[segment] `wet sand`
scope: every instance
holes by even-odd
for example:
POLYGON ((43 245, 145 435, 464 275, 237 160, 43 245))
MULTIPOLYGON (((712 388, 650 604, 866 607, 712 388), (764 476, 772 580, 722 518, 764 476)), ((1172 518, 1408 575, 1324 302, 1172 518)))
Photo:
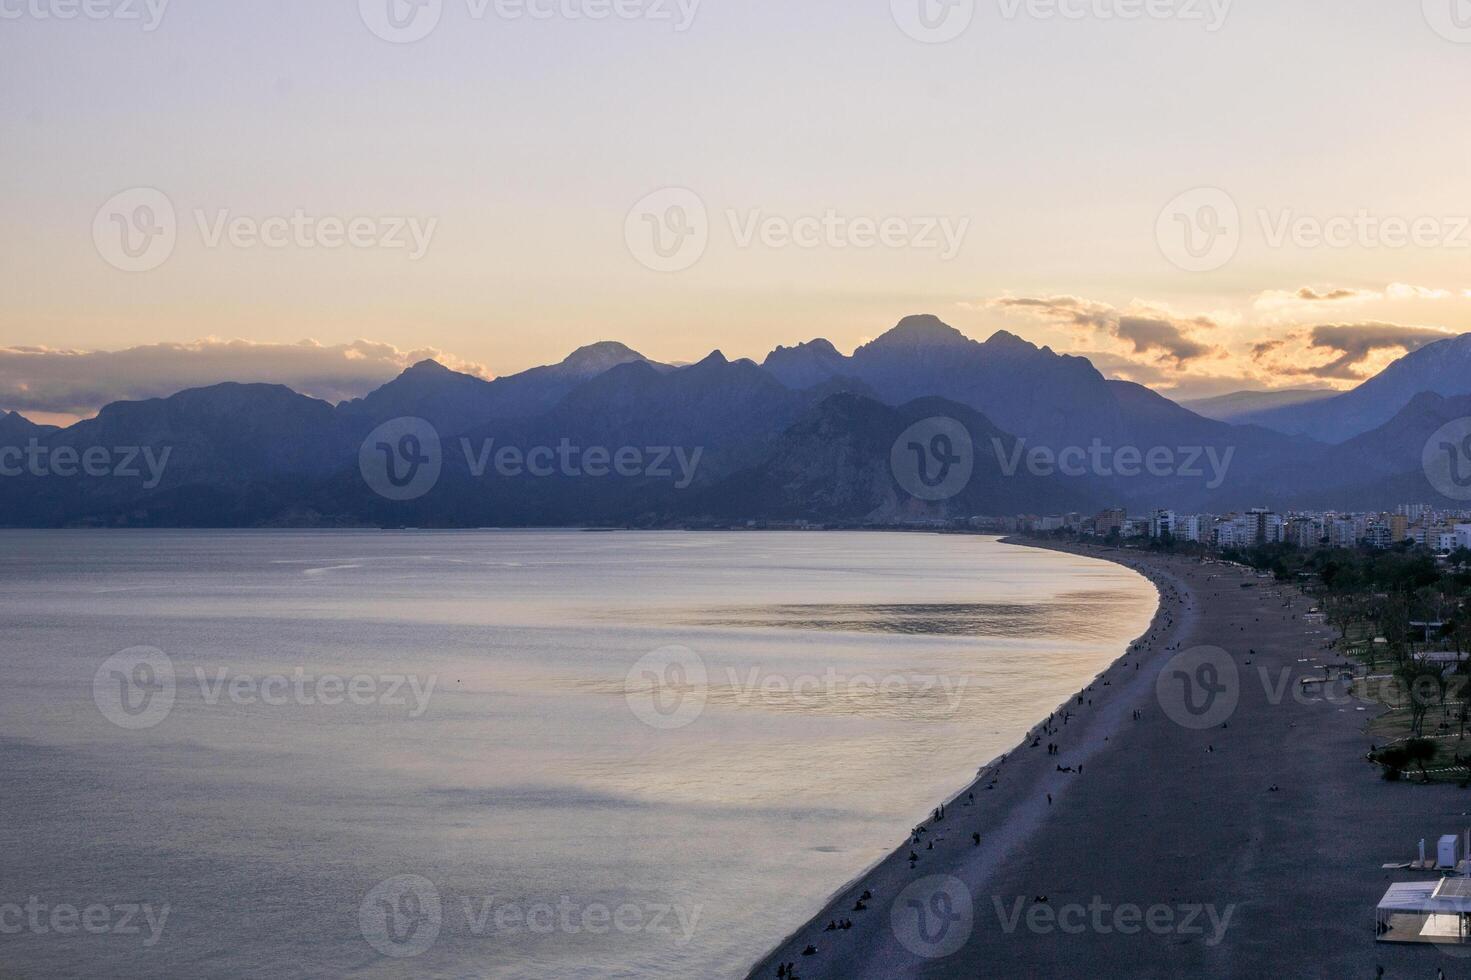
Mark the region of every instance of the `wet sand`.
POLYGON ((1391 882, 1435 877, 1381 866, 1414 858, 1417 842, 1471 827, 1471 790, 1384 782, 1364 757, 1372 742, 1364 729, 1379 709, 1336 689, 1331 696, 1299 692, 1298 681, 1341 659, 1324 647, 1333 632, 1301 620, 1311 603, 1293 589, 1227 566, 1139 552, 1079 546, 1058 549, 1124 564, 1151 578, 1162 598, 1150 632, 1060 711, 1048 732, 1041 727, 947 803, 943 820, 916 813, 917 838, 896 827, 896 851, 835 895, 829 905, 755 966, 752 978, 776 978, 780 964, 792 963, 797 978, 1184 977, 1374 978, 1378 966, 1391 978, 1471 977, 1471 948, 1376 944, 1373 909, 1391 882), (828 923, 846 919, 853 928, 827 932, 828 923))

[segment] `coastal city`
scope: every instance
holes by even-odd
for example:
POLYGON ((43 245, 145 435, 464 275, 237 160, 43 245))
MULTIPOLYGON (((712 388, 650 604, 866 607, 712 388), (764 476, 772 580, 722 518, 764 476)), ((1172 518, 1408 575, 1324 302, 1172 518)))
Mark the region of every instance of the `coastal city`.
POLYGON ((1428 504, 1402 504, 1390 512, 1277 512, 1257 507, 1243 513, 1213 514, 1182 514, 1163 508, 1144 515, 1130 515, 1122 508, 1106 509, 1091 517, 1074 512, 1060 515, 999 517, 975 517, 966 522, 972 530, 1001 534, 1067 531, 1087 538, 1186 542, 1223 549, 1285 544, 1307 549, 1323 547, 1336 549, 1413 547, 1445 557, 1460 549, 1471 549, 1471 510, 1454 511, 1435 508, 1428 504))

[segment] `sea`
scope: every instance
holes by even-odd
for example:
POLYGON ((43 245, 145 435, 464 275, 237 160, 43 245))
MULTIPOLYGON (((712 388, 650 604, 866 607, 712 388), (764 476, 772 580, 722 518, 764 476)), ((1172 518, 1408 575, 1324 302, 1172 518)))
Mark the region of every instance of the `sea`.
POLYGON ((1148 581, 1116 565, 971 535, 864 532, 312 531, 124 531, 0 531, 0 977, 345 977, 646 978, 738 977, 841 887, 906 839, 907 831, 1115 659, 1147 628, 1158 598, 1148 581))

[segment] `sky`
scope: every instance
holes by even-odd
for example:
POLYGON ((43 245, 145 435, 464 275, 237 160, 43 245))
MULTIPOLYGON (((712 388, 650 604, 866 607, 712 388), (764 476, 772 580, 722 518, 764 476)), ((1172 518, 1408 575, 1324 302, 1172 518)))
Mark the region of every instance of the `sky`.
POLYGON ((577 346, 615 338, 660 361, 694 361, 714 349, 759 360, 772 348, 824 336, 846 352, 913 313, 933 313, 979 340, 1002 328, 1184 399, 1247 388, 1351 386, 1419 344, 1471 329, 1471 138, 1464 119, 1471 69, 1471 5, 1465 0, 604 0, 0 0, 0 199, 0 406, 43 420, 83 416, 104 402, 220 380, 277 380, 326 398, 356 395, 427 355, 488 378, 559 360, 577 346))

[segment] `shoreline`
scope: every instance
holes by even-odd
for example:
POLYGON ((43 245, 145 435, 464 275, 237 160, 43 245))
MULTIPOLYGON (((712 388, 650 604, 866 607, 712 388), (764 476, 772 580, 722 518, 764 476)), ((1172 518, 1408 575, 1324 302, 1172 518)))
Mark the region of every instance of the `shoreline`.
POLYGON ((892 852, 836 893, 818 913, 755 963, 750 978, 776 978, 779 964, 795 964, 796 978, 1035 976, 1269 976, 1374 977, 1379 965, 1388 977, 1471 976, 1471 948, 1376 944, 1373 909, 1391 881, 1424 879, 1427 875, 1382 869, 1381 863, 1409 860, 1418 840, 1464 830, 1471 801, 1454 788, 1385 783, 1364 759, 1367 725, 1383 708, 1357 699, 1300 696, 1298 680, 1321 675, 1329 632, 1299 619, 1309 606, 1297 589, 1230 566, 1156 553, 1005 538, 1001 542, 1111 561, 1149 578, 1161 597, 1150 627, 1063 708, 1071 718, 1036 724, 1014 750, 980 768, 977 778, 947 801, 943 821, 930 817, 892 852), (1218 667, 1224 694, 1204 699, 1174 682, 1188 675, 1214 685, 1218 667), (853 928, 827 932, 827 924, 847 919, 853 928))

